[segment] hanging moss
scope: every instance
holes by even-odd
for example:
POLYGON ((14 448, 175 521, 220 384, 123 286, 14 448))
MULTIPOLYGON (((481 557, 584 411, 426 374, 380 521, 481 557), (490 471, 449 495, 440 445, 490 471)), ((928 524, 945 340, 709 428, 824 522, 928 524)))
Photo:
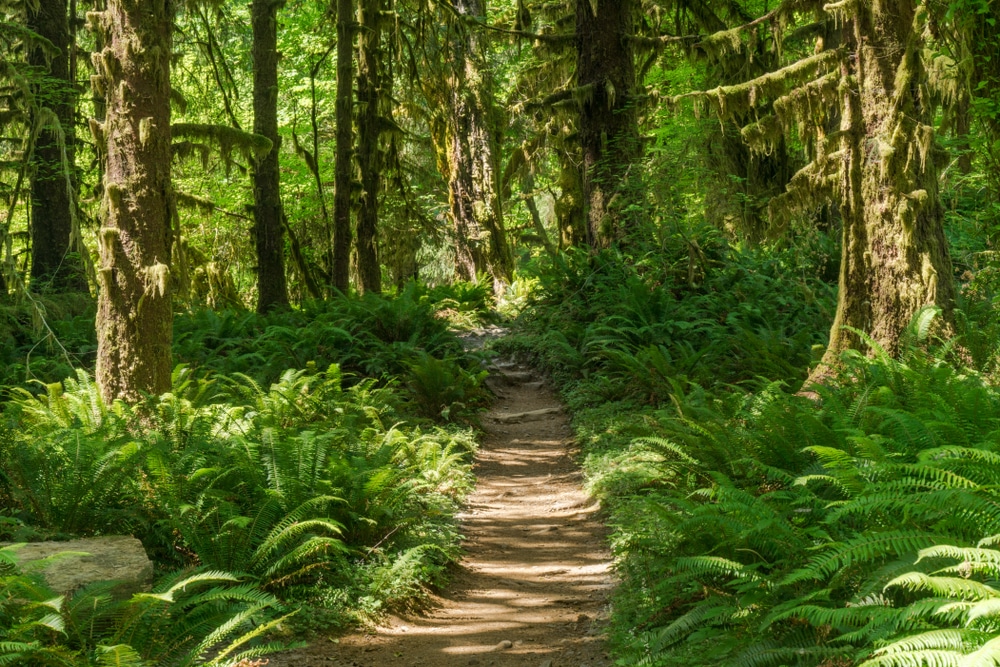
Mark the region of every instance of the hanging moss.
POLYGON ((711 103, 721 118, 730 118, 739 113, 748 111, 781 95, 790 88, 816 78, 817 74, 826 75, 825 69, 838 65, 844 55, 843 49, 837 49, 822 52, 795 62, 785 67, 740 84, 721 86, 705 91, 698 91, 674 97, 675 102, 689 98, 705 100, 711 103))
POLYGON ((233 163, 233 153, 237 151, 245 161, 255 157, 259 158, 267 154, 272 148, 272 143, 266 137, 223 125, 183 123, 176 123, 171 126, 172 137, 187 140, 191 147, 184 147, 185 142, 180 142, 181 147, 175 146, 174 154, 179 157, 185 157, 195 150, 200 152, 206 150, 194 146, 215 146, 228 171, 233 163))
POLYGON ((761 154, 769 154, 775 145, 783 139, 785 134, 785 128, 776 115, 770 114, 746 126, 741 129, 741 135, 750 148, 755 152, 761 154))
POLYGON ((209 199, 200 197, 179 191, 175 191, 174 196, 176 204, 181 207, 194 208, 206 215, 210 215, 215 211, 216 207, 215 203, 209 199))
POLYGON ((185 160, 190 158, 195 155, 199 157, 203 168, 207 168, 210 155, 211 155, 211 148, 206 144, 187 141, 174 142, 171 147, 173 158, 177 160, 185 160))

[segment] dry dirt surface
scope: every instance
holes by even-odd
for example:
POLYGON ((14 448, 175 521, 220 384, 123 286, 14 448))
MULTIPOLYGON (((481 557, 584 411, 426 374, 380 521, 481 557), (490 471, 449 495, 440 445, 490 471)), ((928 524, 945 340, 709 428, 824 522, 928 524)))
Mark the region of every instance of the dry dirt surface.
POLYGON ((597 514, 599 508, 581 488, 582 480, 567 419, 556 397, 530 370, 501 362, 489 382, 499 398, 483 420, 485 439, 474 464, 478 482, 461 517, 466 553, 446 590, 433 598, 431 608, 421 615, 391 618, 373 633, 319 639, 307 648, 272 659, 271 665, 313 667, 455 667, 471 665, 503 667, 605 667, 611 664, 603 639, 603 628, 612 580, 604 530, 597 514))

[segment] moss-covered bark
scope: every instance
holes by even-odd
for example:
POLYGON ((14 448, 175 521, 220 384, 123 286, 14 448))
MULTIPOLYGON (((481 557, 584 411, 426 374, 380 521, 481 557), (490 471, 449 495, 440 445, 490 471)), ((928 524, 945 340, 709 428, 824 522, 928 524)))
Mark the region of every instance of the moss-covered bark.
POLYGON ((254 226, 257 260, 258 312, 265 313, 276 308, 289 306, 284 259, 284 241, 280 192, 279 157, 280 142, 277 113, 278 89, 277 12, 283 0, 254 0, 251 5, 251 19, 253 38, 252 54, 254 75, 253 103, 254 117, 254 133, 270 139, 271 149, 262 155, 255 154, 252 159, 254 206, 254 226))
POLYGON ((161 393, 170 389, 172 321, 170 280, 171 190, 170 66, 173 7, 169 0, 109 0, 106 11, 93 19, 104 35, 105 47, 93 57, 107 101, 107 118, 100 133, 106 138, 106 169, 103 205, 104 217, 99 234, 99 276, 97 381, 106 400, 139 401, 144 393, 161 393))
POLYGON ((381 270, 378 251, 378 206, 381 184, 382 154, 379 147, 380 127, 380 110, 384 93, 381 68, 382 50, 381 46, 382 32, 380 25, 380 13, 384 8, 384 0, 362 0, 359 10, 358 71, 357 81, 358 125, 357 159, 362 185, 358 209, 356 246, 360 289, 364 292, 381 293, 381 270))
POLYGON ((73 231, 73 196, 70 176, 73 168, 75 139, 74 116, 76 96, 71 78, 71 51, 72 41, 66 0, 39 0, 36 11, 29 5, 27 27, 51 42, 58 52, 50 57, 38 46, 28 48, 28 64, 46 74, 35 93, 35 105, 50 109, 58 120, 59 128, 48 126, 40 132, 35 143, 31 183, 31 285, 33 289, 51 288, 57 290, 87 291, 88 285, 79 256, 72 255, 71 238, 73 231))
POLYGON ((334 218, 333 263, 331 268, 332 288, 345 294, 349 291, 350 273, 350 255, 352 242, 351 217, 351 190, 353 150, 353 68, 354 2, 350 0, 337 0, 337 88, 335 108, 336 127, 334 218))
MULTIPOLYGON (((447 163, 450 209, 455 234, 456 276, 465 280, 476 280, 477 273, 490 273, 496 287, 510 282, 513 275, 513 256, 505 233, 500 195, 499 138, 491 79, 480 37, 465 26, 458 23, 449 45, 449 58, 452 68, 449 74, 444 141, 444 151, 447 163)), ((485 18, 486 9, 484 0, 455 0, 452 7, 460 17, 485 18)))
POLYGON ((577 82, 580 108, 579 127, 579 140, 583 153, 583 187, 590 244, 596 247, 607 245, 624 232, 610 204, 615 195, 619 193, 629 167, 640 154, 638 125, 634 102, 636 75, 632 44, 634 4, 632 0, 604 1, 576 0, 576 16, 577 82))
POLYGON ((560 194, 556 199, 554 209, 560 231, 560 242, 562 247, 578 247, 586 244, 588 237, 588 228, 586 223, 584 205, 583 179, 577 162, 571 154, 564 150, 559 154, 559 162, 560 166, 558 183, 560 194))
POLYGON ((949 328, 955 294, 952 267, 944 234, 933 151, 933 106, 921 82, 925 79, 921 58, 924 42, 912 3, 900 0, 873 6, 861 3, 862 10, 851 15, 845 37, 852 55, 843 64, 842 159, 844 163, 840 179, 843 244, 838 307, 826 356, 810 380, 819 380, 845 349, 861 346, 859 340, 845 326, 864 331, 889 354, 897 353, 903 333, 919 309, 932 304, 943 309, 943 329, 949 328))

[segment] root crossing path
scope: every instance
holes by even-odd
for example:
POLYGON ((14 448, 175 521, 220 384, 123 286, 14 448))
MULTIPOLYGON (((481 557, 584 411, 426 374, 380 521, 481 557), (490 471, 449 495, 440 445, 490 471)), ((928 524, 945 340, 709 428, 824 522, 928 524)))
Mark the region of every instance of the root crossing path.
POLYGON ((485 439, 474 464, 478 483, 461 518, 466 539, 464 557, 449 587, 434 599, 433 607, 424 615, 392 619, 374 634, 358 634, 340 638, 336 644, 324 639, 280 662, 288 665, 362 667, 455 667, 473 665, 504 667, 604 667, 610 664, 601 632, 611 585, 610 557, 605 548, 605 530, 597 516, 598 507, 581 488, 582 475, 575 461, 571 431, 558 399, 531 372, 511 364, 499 364, 490 382, 499 398, 484 419, 485 439))

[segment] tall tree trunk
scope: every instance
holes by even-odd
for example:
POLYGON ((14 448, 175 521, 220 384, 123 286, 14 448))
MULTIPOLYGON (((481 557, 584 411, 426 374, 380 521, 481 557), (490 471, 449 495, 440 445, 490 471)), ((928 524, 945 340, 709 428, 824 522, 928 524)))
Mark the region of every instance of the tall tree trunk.
POLYGON ((81 262, 71 254, 71 236, 73 232, 73 202, 71 173, 74 165, 74 126, 75 96, 71 74, 71 49, 72 41, 66 0, 39 0, 37 11, 28 10, 28 28, 51 42, 60 51, 49 60, 41 48, 28 48, 28 64, 49 73, 36 92, 36 103, 51 110, 57 118, 63 135, 61 143, 58 128, 48 128, 41 131, 35 144, 31 184, 31 285, 33 289, 48 287, 58 290, 86 291, 88 286, 81 262))
POLYGON ((171 187, 170 69, 173 8, 169 0, 110 0, 100 22, 106 36, 104 49, 95 55, 107 100, 107 118, 102 133, 106 136, 105 219, 99 234, 99 275, 97 381, 106 400, 139 401, 144 393, 159 394, 170 389, 172 321, 170 281, 171 187))
POLYGON ((337 0, 337 86, 335 110, 336 126, 334 224, 332 287, 344 294, 349 292, 351 236, 351 185, 353 150, 352 116, 353 112, 353 0, 337 0))
POLYGON ((579 140, 583 151, 584 193, 590 243, 595 247, 605 246, 625 232, 610 205, 611 201, 620 191, 628 168, 640 154, 638 125, 633 96, 636 84, 634 56, 630 39, 633 33, 633 0, 576 0, 576 37, 577 59, 576 82, 580 90, 579 140))
POLYGON ((954 297, 953 271, 943 230, 937 185, 937 172, 932 153, 934 108, 924 104, 917 93, 923 72, 920 56, 924 40, 913 29, 914 6, 905 0, 897 0, 874 7, 867 5, 850 19, 848 41, 855 56, 844 67, 858 86, 844 95, 842 151, 846 162, 842 178, 843 247, 837 312, 826 355, 807 383, 821 381, 845 349, 862 347, 856 335, 842 327, 851 327, 868 333, 876 344, 890 354, 898 353, 903 332, 920 309, 933 303, 944 311, 943 330, 949 330, 954 297))
MULTIPOLYGON (((446 152, 448 165, 450 210, 456 238, 456 276, 473 282, 481 272, 489 272, 497 290, 512 280, 514 264, 513 257, 504 228, 500 194, 498 134, 492 84, 480 39, 465 24, 458 24, 451 42, 450 60, 452 68, 448 89, 446 152)), ((479 19, 486 17, 485 0, 454 0, 453 7, 458 16, 479 19)))
POLYGON ((278 85, 277 14, 283 0, 253 0, 251 7, 251 18, 253 37, 252 55, 253 59, 254 85, 253 92, 254 132, 271 140, 271 149, 265 155, 253 157, 254 226, 257 257, 258 313, 265 313, 276 308, 285 308, 289 305, 284 262, 284 242, 280 190, 279 155, 280 141, 277 116, 278 85))
POLYGON ((380 109, 382 105, 382 59, 380 16, 384 4, 382 0, 361 0, 359 9, 358 84, 358 133, 357 156, 362 186, 357 219, 357 253, 360 287, 363 292, 381 293, 381 270, 378 249, 378 203, 381 186, 382 153, 379 146, 380 126, 380 109))

